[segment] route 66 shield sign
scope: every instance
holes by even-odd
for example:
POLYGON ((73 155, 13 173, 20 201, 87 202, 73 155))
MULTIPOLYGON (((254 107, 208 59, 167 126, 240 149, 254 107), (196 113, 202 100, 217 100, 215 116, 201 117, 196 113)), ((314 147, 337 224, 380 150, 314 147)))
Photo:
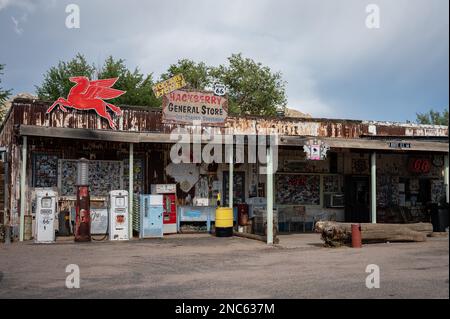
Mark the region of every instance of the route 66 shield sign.
POLYGON ((214 87, 214 94, 220 96, 224 96, 226 93, 226 89, 225 85, 221 84, 215 84, 214 87))

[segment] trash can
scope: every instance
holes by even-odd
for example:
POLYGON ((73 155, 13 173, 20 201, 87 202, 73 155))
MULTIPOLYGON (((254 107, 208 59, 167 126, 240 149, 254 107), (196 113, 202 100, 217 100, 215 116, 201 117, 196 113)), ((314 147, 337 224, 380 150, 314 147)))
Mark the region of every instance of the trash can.
POLYGON ((216 209, 215 224, 215 229, 216 237, 231 237, 233 234, 233 210, 232 208, 224 207, 219 207, 216 209))
POLYGON ((445 232, 445 230, 449 225, 449 215, 448 204, 441 205, 433 204, 431 208, 431 222, 433 226, 433 232, 445 232))

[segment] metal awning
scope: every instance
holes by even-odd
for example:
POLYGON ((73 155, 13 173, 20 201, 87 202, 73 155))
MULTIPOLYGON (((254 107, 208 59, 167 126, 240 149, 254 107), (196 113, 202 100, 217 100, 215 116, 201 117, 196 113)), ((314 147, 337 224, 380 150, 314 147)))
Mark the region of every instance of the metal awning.
MULTIPOLYGON (((174 143, 178 141, 171 139, 170 133, 146 132, 129 132, 105 130, 100 130, 73 128, 67 128, 47 127, 28 125, 20 125, 19 134, 23 136, 35 136, 57 138, 78 139, 132 143, 174 143)), ((366 149, 375 150, 398 151, 417 151, 438 152, 449 153, 449 145, 448 140, 438 141, 429 141, 422 139, 418 140, 409 138, 404 140, 398 139, 394 141, 407 145, 407 148, 392 148, 392 139, 383 139, 380 137, 377 139, 371 139, 365 138, 353 139, 322 137, 288 136, 280 136, 278 139, 279 146, 297 146, 302 147, 305 143, 305 141, 316 138, 323 141, 333 148, 366 149)), ((238 139, 234 142, 248 144, 248 139, 238 139)))

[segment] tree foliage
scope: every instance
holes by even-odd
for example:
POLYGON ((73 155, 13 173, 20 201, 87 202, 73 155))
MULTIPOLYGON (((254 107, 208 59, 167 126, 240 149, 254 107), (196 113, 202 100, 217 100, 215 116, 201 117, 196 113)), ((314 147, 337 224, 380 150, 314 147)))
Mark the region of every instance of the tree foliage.
POLYGON ((122 59, 116 60, 111 56, 109 56, 99 71, 98 76, 99 79, 119 77, 118 81, 115 83, 114 88, 126 91, 126 93, 117 98, 110 100, 111 103, 115 103, 119 105, 151 106, 158 106, 162 103, 153 95, 152 87, 154 84, 152 78, 152 74, 145 75, 140 72, 138 68, 135 68, 134 71, 130 71, 125 65, 125 61, 122 59))
MULTIPOLYGON (((11 93, 11 90, 8 90, 4 89, 0 86, 0 104, 2 104, 7 100, 11 93)), ((3 64, 0 64, 0 76, 4 74, 3 72, 4 66, 3 64)), ((0 84, 1 86, 1 77, 0 79, 0 84)))
MULTIPOLYGON (((0 78, 0 122, 4 120, 3 119, 7 111, 4 104, 6 100, 7 100, 11 93, 11 90, 7 90, 2 87, 1 86, 1 76, 0 78)), ((4 66, 3 64, 0 64, 0 76, 4 74, 3 72, 4 66)))
POLYGON ((61 97, 66 97, 74 83, 69 81, 69 77, 76 76, 85 76, 92 79, 95 74, 95 68, 93 65, 89 65, 86 59, 82 54, 78 53, 73 59, 67 62, 63 61, 60 61, 57 66, 53 66, 45 73, 43 82, 40 86, 36 86, 36 92, 39 98, 44 100, 53 101, 61 97))
POLYGON ((181 59, 175 64, 170 65, 167 71, 161 75, 161 80, 166 80, 178 74, 183 74, 187 84, 187 89, 203 90, 207 89, 211 84, 210 69, 205 63, 201 62, 197 63, 191 60, 187 59, 181 59))
POLYGON ((286 104, 285 87, 285 83, 282 79, 282 74, 279 72, 273 73, 270 68, 254 61, 248 58, 243 58, 241 54, 233 54, 228 60, 229 66, 221 65, 216 68, 212 69, 211 74, 215 80, 227 86, 229 101, 229 105, 231 113, 243 115, 275 115, 278 107, 285 108, 286 104))
POLYGON ((78 53, 75 58, 67 62, 61 61, 57 65, 50 68, 44 76, 42 85, 36 87, 36 91, 40 99, 53 101, 60 97, 66 97, 74 84, 68 80, 73 76, 85 76, 92 80, 95 78, 101 79, 119 77, 118 81, 115 83, 114 88, 127 91, 127 93, 115 99, 109 100, 109 102, 121 105, 160 106, 160 101, 154 95, 152 91, 153 82, 151 74, 144 76, 137 67, 133 72, 127 68, 123 59, 115 60, 111 55, 107 58, 102 66, 97 68, 89 64, 84 56, 78 53))
POLYGON ((449 123, 449 112, 448 108, 442 112, 436 111, 432 109, 425 113, 416 113, 417 118, 417 122, 420 124, 425 124, 444 125, 448 125, 449 123))

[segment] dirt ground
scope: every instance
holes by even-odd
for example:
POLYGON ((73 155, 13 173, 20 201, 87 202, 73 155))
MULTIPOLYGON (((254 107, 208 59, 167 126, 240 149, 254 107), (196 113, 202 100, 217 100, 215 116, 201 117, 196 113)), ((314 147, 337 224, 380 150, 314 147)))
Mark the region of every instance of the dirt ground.
POLYGON ((297 234, 280 236, 280 245, 270 247, 261 242, 237 237, 227 238, 218 238, 205 234, 167 236, 163 239, 147 240, 135 240, 128 242, 97 242, 78 244, 68 241, 59 241, 54 244, 45 245, 28 242, 5 245, 0 243, 0 298, 449 298, 449 238, 430 238, 425 243, 391 243, 367 245, 360 249, 345 248, 323 248, 318 234, 297 234), (65 271, 68 263, 80 266, 80 289, 68 289, 64 284, 68 275, 65 271), (365 282, 368 275, 365 271, 368 264, 377 264, 380 270, 380 288, 367 289, 365 282))

